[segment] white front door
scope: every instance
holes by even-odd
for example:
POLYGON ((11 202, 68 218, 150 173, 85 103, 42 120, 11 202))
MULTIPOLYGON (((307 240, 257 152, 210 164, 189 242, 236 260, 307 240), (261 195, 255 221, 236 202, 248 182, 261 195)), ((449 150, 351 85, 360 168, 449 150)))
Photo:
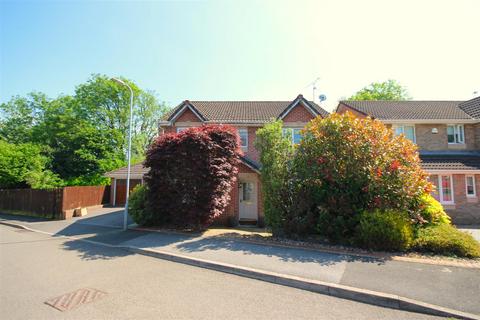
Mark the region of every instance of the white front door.
POLYGON ((240 178, 239 183, 239 219, 250 220, 258 220, 257 203, 257 185, 256 180, 252 179, 244 179, 240 178))

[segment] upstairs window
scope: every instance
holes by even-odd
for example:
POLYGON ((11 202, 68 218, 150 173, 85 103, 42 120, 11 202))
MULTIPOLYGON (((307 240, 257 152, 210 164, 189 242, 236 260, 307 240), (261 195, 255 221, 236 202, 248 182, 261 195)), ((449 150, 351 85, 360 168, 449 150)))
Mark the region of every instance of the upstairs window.
POLYGON ((447 125, 447 133, 448 143, 451 144, 463 144, 465 143, 464 136, 464 126, 460 124, 461 125, 447 125))
POLYGON ((472 176, 467 176, 465 177, 466 187, 466 193, 467 197, 474 197, 476 196, 475 179, 475 178, 472 174, 472 176))
POLYGON ((413 125, 404 125, 400 124, 402 125, 394 125, 393 128, 395 135, 405 134, 404 135, 405 137, 410 140, 414 142, 416 142, 415 131, 415 126, 413 125))
POLYGON ((248 148, 248 129, 238 129, 238 132, 240 137, 241 143, 241 147, 244 148, 248 148))
POLYGON ((287 137, 294 145, 299 144, 302 138, 301 132, 302 128, 283 128, 283 133, 284 137, 287 137))

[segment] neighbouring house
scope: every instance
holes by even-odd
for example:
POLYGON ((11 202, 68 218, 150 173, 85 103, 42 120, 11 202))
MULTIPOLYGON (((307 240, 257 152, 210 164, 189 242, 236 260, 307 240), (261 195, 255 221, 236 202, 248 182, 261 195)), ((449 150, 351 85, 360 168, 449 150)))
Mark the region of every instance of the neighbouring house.
POLYGON ((435 198, 441 202, 456 224, 480 224, 480 202, 479 198, 480 186, 480 97, 466 101, 340 101, 336 111, 342 113, 349 111, 359 117, 369 116, 381 121, 393 129, 395 134, 403 134, 418 145, 423 169, 427 172, 432 183, 437 187, 433 194, 435 198))
MULTIPOLYGON (((200 126, 206 124, 228 124, 237 128, 241 141, 241 147, 244 153, 239 169, 238 178, 231 194, 231 202, 221 220, 216 222, 223 224, 241 223, 250 224, 263 224, 263 206, 261 185, 259 176, 260 172, 259 154, 254 145, 257 129, 273 119, 283 119, 285 129, 291 129, 285 132, 291 135, 292 143, 298 143, 301 139, 300 130, 312 119, 318 116, 324 117, 328 116, 328 112, 315 103, 307 100, 301 94, 292 101, 190 101, 186 100, 176 107, 159 122, 159 134, 171 132, 179 132, 188 128, 200 126)), ((121 205, 125 203, 126 189, 125 181, 127 172, 126 168, 121 168, 105 174, 112 179, 112 193, 111 197, 113 205, 121 205)), ((149 170, 138 164, 131 167, 131 190, 135 185, 143 183, 143 175, 149 170)))

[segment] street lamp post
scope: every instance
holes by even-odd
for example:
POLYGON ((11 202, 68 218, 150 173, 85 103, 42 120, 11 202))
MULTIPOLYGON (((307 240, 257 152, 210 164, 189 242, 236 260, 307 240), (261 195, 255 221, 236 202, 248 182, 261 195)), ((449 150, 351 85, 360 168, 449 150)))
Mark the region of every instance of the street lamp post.
POLYGON ((126 198, 124 212, 123 226, 123 230, 127 230, 128 212, 129 189, 130 185, 131 157, 131 136, 132 128, 133 106, 133 90, 128 84, 121 80, 117 78, 112 78, 112 80, 128 88, 130 92, 130 108, 129 123, 128 138, 127 161, 127 167, 126 190, 126 198))

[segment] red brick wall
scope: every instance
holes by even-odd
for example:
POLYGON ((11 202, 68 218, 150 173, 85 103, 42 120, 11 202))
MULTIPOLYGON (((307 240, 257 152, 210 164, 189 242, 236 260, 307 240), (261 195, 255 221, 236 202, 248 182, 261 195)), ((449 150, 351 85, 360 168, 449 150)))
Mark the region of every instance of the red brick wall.
MULTIPOLYGON (((480 174, 475 174, 476 193, 476 197, 466 197, 466 189, 465 174, 452 174, 453 189, 454 195, 454 205, 444 205, 446 211, 451 217, 453 222, 457 224, 480 224, 480 202, 479 198, 480 182, 480 174)), ((430 178, 431 182, 438 188, 438 175, 431 175, 430 178)), ((438 189, 434 195, 437 200, 439 200, 438 189)))
POLYGON ((176 122, 197 122, 201 121, 191 110, 187 108, 176 120, 176 122))
POLYGON ((283 119, 283 122, 308 122, 315 117, 303 106, 304 105, 299 104, 293 108, 283 119))

